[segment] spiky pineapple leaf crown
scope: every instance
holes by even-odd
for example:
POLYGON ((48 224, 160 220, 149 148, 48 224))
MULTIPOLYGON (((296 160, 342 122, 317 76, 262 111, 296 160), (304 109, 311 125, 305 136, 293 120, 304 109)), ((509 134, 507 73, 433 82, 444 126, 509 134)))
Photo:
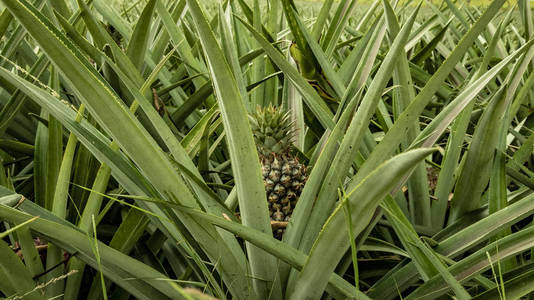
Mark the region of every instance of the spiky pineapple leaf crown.
POLYGON ((291 143, 293 136, 292 124, 289 113, 281 109, 271 105, 267 107, 258 107, 256 111, 250 116, 250 121, 254 138, 257 146, 258 152, 263 156, 268 156, 271 154, 278 154, 282 155, 288 153, 291 147, 291 143))

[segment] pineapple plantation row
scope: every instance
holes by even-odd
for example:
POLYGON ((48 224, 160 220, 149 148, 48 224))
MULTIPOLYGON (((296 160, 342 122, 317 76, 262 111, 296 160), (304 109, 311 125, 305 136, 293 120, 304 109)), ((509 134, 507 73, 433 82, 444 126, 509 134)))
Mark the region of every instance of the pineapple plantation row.
POLYGON ((424 299, 534 299, 534 21, 528 0, 493 0, 485 6, 473 6, 464 1, 422 2, 379 0, 364 4, 351 0, 307 2, 288 0, 147 0, 129 1, 83 0, 0 0, 0 251, 0 297, 10 299, 424 299))

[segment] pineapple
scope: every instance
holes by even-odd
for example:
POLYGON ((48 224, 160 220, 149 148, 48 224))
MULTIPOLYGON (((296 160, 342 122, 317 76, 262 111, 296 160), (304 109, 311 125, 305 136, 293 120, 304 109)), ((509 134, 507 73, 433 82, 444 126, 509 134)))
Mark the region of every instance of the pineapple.
MULTIPOLYGON (((297 158, 290 153, 293 134, 290 117, 289 113, 273 106, 263 108, 258 108, 256 112, 250 116, 253 134, 257 147, 262 167, 262 171, 269 207, 271 221, 289 221, 291 215, 305 183, 307 178, 307 171, 306 166, 300 163, 297 158)), ((281 239, 285 229, 277 228, 273 233, 276 238, 281 239)))

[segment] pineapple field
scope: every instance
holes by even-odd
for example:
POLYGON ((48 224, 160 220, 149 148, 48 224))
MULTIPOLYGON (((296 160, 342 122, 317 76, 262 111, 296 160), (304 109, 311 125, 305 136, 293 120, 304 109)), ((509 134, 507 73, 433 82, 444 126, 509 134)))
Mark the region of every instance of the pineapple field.
POLYGON ((0 0, 0 299, 114 299, 272 299, 534 299, 534 20, 530 0, 463 1, 330 0, 318 1, 266 0, 0 0))

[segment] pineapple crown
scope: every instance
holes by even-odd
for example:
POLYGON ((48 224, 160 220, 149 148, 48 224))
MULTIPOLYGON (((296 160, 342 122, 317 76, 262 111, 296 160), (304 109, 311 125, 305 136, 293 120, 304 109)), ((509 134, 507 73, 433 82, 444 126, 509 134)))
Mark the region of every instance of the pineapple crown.
POLYGON ((286 112, 282 109, 270 105, 267 107, 258 107, 256 111, 250 117, 250 121, 254 138, 258 151, 261 155, 266 156, 273 153, 278 154, 282 154, 287 153, 290 149, 293 136, 292 124, 289 112, 286 112))

